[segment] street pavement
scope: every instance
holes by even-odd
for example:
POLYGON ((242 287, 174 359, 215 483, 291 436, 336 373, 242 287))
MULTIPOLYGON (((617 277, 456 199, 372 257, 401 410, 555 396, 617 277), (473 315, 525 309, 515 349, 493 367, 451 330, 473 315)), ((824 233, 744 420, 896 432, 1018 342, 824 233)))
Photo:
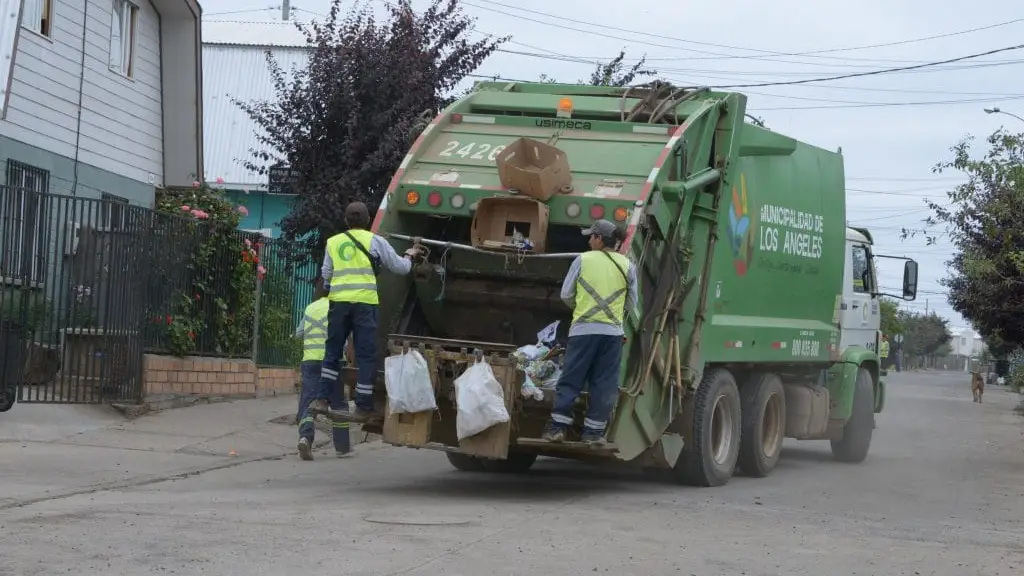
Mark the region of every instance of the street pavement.
POLYGON ((388 447, 373 442, 358 446, 354 458, 336 460, 330 447, 320 447, 315 462, 301 462, 294 455, 295 428, 277 422, 294 411, 295 398, 253 400, 172 410, 130 421, 102 408, 19 405, 0 417, 0 575, 72 574, 81 575, 207 574, 216 575, 433 575, 490 576, 614 574, 621 575, 951 575, 1024 575, 1024 419, 1011 410, 1020 397, 990 385, 983 404, 972 403, 967 374, 925 372, 890 375, 886 411, 879 416, 871 453, 862 465, 832 462, 827 442, 788 442, 778 469, 767 479, 736 478, 721 488, 695 489, 642 478, 640 473, 555 460, 541 460, 527 476, 455 472, 441 453, 388 447))

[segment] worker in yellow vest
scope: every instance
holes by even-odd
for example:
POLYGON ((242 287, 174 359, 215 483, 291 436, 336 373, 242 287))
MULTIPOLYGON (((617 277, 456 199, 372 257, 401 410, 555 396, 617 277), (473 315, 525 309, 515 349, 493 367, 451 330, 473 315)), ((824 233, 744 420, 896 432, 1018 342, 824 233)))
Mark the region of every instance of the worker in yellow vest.
POLYGON ((883 334, 882 339, 879 346, 879 354, 881 362, 883 368, 886 368, 888 364, 889 349, 890 347, 887 335, 883 334))
POLYGON ((588 407, 581 436, 581 441, 597 444, 603 443, 608 420, 617 398, 624 332, 623 323, 625 312, 635 309, 638 295, 636 269, 626 257, 616 251, 624 237, 622 230, 608 220, 600 219, 582 233, 588 237, 591 250, 576 258, 571 265, 561 290, 561 298, 573 311, 563 370, 557 384, 555 401, 551 416, 543 437, 552 442, 564 441, 568 429, 573 423, 572 409, 585 384, 589 382, 588 407))
POLYGON ((406 275, 411 271, 412 261, 421 250, 419 246, 409 249, 401 257, 387 241, 369 230, 371 223, 366 205, 360 202, 352 202, 346 207, 345 220, 348 230, 327 239, 321 276, 328 282, 329 318, 325 354, 320 374, 320 385, 311 407, 322 412, 331 404, 331 395, 339 379, 344 342, 352 335, 358 371, 355 399, 356 407, 352 414, 352 421, 361 422, 380 420, 381 415, 376 411, 373 401, 373 389, 376 373, 376 336, 379 302, 377 290, 377 277, 381 264, 395 274, 406 275))
MULTIPOLYGON (((302 460, 313 460, 312 449, 315 433, 314 416, 308 412, 308 408, 318 389, 328 334, 328 321, 329 301, 323 279, 319 278, 316 283, 313 302, 306 307, 303 316, 296 331, 296 336, 303 338, 303 355, 300 367, 302 383, 299 404, 299 431, 298 452, 302 460)), ((333 443, 337 457, 343 457, 351 453, 349 422, 332 422, 333 443)), ((331 392, 330 399, 332 404, 341 409, 345 409, 344 394, 341 383, 337 382, 331 392)))

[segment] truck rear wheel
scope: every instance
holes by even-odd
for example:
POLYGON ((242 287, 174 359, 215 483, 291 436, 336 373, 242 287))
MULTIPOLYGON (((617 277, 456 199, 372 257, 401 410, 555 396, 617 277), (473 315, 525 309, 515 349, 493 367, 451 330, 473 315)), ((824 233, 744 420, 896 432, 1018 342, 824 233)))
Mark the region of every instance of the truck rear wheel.
POLYGON ((741 434, 738 464, 740 471, 747 476, 758 477, 765 477, 774 469, 780 456, 785 435, 785 418, 786 414, 785 393, 781 379, 775 374, 758 374, 753 375, 741 392, 741 434))
POLYGON ((849 463, 859 463, 865 460, 869 450, 874 428, 874 395, 873 380, 869 371, 863 368, 859 368, 855 385, 852 410, 849 419, 844 426, 842 439, 831 442, 833 455, 836 460, 849 463))
POLYGON ((688 437, 689 445, 685 447, 673 470, 677 481, 690 485, 709 487, 725 485, 733 475, 739 452, 741 429, 740 422, 741 414, 739 393, 734 378, 728 370, 715 368, 706 372, 693 398, 692 429, 688 437))
POLYGON ((449 461, 457 470, 464 471, 485 471, 483 459, 476 457, 464 454, 452 452, 447 452, 446 455, 449 461))
POLYGON ((482 460, 482 464, 484 469, 491 472, 519 474, 528 472, 535 462, 538 456, 535 454, 516 452, 508 453, 508 458, 504 460, 482 460))

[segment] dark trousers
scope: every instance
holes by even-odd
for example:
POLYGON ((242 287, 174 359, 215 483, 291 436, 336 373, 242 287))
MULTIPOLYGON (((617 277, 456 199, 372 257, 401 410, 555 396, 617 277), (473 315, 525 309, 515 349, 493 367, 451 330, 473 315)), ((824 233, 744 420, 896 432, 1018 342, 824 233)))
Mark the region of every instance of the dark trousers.
POLYGON ((344 345, 348 338, 352 336, 359 373, 357 382, 355 403, 358 408, 369 411, 374 409, 372 394, 376 373, 376 358, 375 341, 379 306, 370 304, 343 302, 331 302, 328 314, 328 335, 325 347, 325 356, 320 374, 320 384, 316 399, 330 400, 332 391, 336 385, 340 385, 340 369, 344 345))
POLYGON ((622 336, 594 335, 581 335, 568 338, 565 362, 557 385, 551 425, 553 430, 564 430, 573 424, 572 407, 588 381, 588 408, 584 423, 584 431, 604 433, 617 398, 623 341, 622 336))
MULTIPOLYGON (((303 361, 300 366, 302 382, 298 411, 299 419, 299 436, 308 439, 311 445, 314 441, 315 431, 314 417, 308 413, 308 407, 313 400, 318 388, 322 365, 322 361, 303 361)), ((347 422, 333 422, 332 427, 332 439, 335 450, 340 453, 348 453, 351 449, 349 425, 347 422)), ((347 410, 343 388, 340 382, 333 389, 329 399, 331 405, 337 409, 347 410)))

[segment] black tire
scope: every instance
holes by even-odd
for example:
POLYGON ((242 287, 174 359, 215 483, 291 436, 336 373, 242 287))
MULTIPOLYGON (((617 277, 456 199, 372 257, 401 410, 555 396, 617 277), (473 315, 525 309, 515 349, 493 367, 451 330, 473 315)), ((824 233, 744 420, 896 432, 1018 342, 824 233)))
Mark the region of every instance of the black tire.
POLYGON ((758 373, 753 375, 741 391, 741 431, 738 465, 739 469, 744 475, 754 477, 766 477, 775 468, 780 456, 786 428, 786 415, 785 392, 781 379, 775 374, 758 373))
POLYGON ((482 464, 484 469, 491 472, 504 473, 519 474, 528 472, 536 461, 538 456, 534 454, 514 452, 509 454, 507 459, 503 460, 482 460, 482 464))
POLYGON ((452 466, 458 470, 470 472, 477 471, 484 471, 483 459, 465 454, 451 452, 447 452, 446 455, 452 466))
POLYGON ((844 426, 842 439, 832 441, 831 445, 834 458, 839 461, 849 463, 859 463, 864 461, 869 451, 874 427, 874 389, 872 376, 866 369, 860 368, 856 379, 851 417, 844 426))
POLYGON ((741 413, 739 392, 734 378, 728 370, 715 368, 706 372, 693 398, 692 430, 689 435, 689 446, 685 447, 673 470, 676 480, 683 484, 706 487, 725 485, 733 475, 739 452, 741 429, 740 423, 741 413))

